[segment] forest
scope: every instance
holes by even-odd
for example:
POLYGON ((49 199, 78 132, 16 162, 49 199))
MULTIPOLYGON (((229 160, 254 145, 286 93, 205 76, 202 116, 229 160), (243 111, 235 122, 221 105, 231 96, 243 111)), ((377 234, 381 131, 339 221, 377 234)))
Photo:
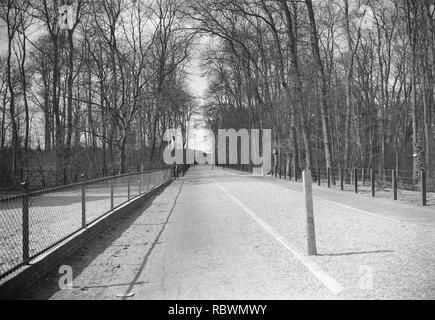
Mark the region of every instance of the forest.
POLYGON ((0 57, 0 171, 11 185, 18 184, 26 173, 50 171, 56 185, 72 181, 83 171, 105 175, 114 170, 124 173, 130 168, 157 165, 162 162, 163 134, 167 128, 185 127, 194 118, 201 118, 215 133, 220 128, 272 129, 273 149, 278 151, 280 163, 295 167, 354 168, 372 168, 381 172, 393 169, 413 172, 416 177, 420 170, 434 171, 435 55, 435 1, 393 0, 71 0, 1 0, 0 13, 1 46, 0 57), (199 51, 201 72, 209 85, 202 98, 194 94, 189 83, 189 65, 199 51), (68 29, 59 28, 59 7, 65 5, 73 7, 68 29))

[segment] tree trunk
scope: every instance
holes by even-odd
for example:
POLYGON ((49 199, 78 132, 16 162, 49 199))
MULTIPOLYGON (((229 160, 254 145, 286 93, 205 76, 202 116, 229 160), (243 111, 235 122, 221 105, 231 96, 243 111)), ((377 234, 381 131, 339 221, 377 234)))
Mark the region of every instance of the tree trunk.
POLYGON ((73 34, 73 30, 68 30, 69 55, 68 56, 68 68, 67 91, 67 110, 66 114, 67 122, 67 134, 65 147, 64 162, 65 167, 68 167, 70 160, 71 149, 71 145, 73 129, 72 109, 73 97, 73 67, 74 51, 73 34))
POLYGON ((312 2, 311 0, 305 0, 306 6, 307 6, 311 29, 311 45, 314 57, 316 61, 317 66, 320 77, 321 85, 321 108, 322 130, 323 137, 326 167, 331 168, 332 166, 331 148, 330 141, 330 132, 328 114, 328 109, 327 104, 328 98, 326 78, 323 63, 321 59, 319 46, 319 42, 317 34, 317 30, 312 2))
POLYGON ((287 22, 287 33, 289 37, 289 43, 291 60, 291 64, 294 71, 295 81, 294 89, 296 94, 297 107, 296 110, 299 116, 300 126, 302 134, 304 144, 305 152, 305 158, 306 162, 305 167, 310 169, 311 165, 311 157, 310 142, 305 119, 303 111, 304 111, 304 99, 302 91, 302 85, 297 52, 296 39, 295 32, 293 24, 293 19, 287 4, 287 0, 280 0, 282 8, 283 8, 287 22))
POLYGON ((7 63, 7 81, 9 92, 9 108, 11 121, 12 131, 12 145, 13 155, 11 171, 11 177, 14 184, 15 184, 16 180, 17 161, 18 161, 20 145, 19 140, 18 132, 18 128, 16 120, 15 99, 15 93, 14 86, 12 78, 12 63, 11 59, 12 55, 12 42, 15 35, 16 30, 14 30, 10 23, 11 7, 10 3, 8 3, 7 14, 7 22, 8 40, 7 63))
POLYGON ((357 32, 357 38, 355 46, 353 47, 352 43, 350 27, 349 14, 349 5, 348 0, 344 0, 344 6, 345 24, 347 47, 348 53, 346 71, 346 88, 345 92, 346 96, 346 108, 345 123, 344 144, 345 142, 344 151, 344 164, 346 168, 350 167, 350 133, 352 110, 352 87, 353 70, 354 58, 358 45, 361 33, 359 28, 357 32))

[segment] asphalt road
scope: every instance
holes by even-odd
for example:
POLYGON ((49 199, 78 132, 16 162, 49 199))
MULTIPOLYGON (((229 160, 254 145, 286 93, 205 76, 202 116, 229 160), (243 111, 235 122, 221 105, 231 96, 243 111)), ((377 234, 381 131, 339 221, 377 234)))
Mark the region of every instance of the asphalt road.
POLYGON ((73 288, 60 289, 58 283, 60 275, 54 271, 22 295, 22 299, 435 299, 435 215, 432 208, 420 208, 382 199, 375 199, 314 187, 314 208, 318 255, 313 257, 306 256, 305 219, 302 184, 265 177, 255 177, 229 170, 194 167, 141 208, 120 220, 79 252, 63 263, 72 267, 74 279, 73 288))

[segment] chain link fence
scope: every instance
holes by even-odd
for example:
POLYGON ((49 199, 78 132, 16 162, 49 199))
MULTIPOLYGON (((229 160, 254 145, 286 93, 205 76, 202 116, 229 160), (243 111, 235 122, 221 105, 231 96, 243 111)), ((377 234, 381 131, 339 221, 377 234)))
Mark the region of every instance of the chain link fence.
POLYGON ((114 176, 93 180, 87 180, 85 176, 80 177, 81 181, 73 184, 39 191, 29 192, 28 183, 22 184, 26 191, 22 194, 0 199, 0 279, 8 275, 26 264, 32 259, 52 248, 72 235, 117 207, 153 189, 163 183, 168 181, 186 170, 184 166, 176 167, 170 167, 114 176))
MULTIPOLYGON (((402 201, 418 205, 428 206, 435 205, 435 172, 427 171, 418 171, 416 172, 400 170, 381 170, 362 168, 329 168, 315 167, 310 169, 314 183, 325 186, 343 191, 349 191, 367 196, 388 198, 402 201)), ((269 174, 278 178, 286 179, 294 181, 301 181, 303 168, 282 166, 273 166, 269 174)), ((258 173, 264 174, 260 169, 248 164, 243 165, 239 164, 233 165, 225 165, 221 167, 255 174, 258 173)))
POLYGON ((384 170, 361 168, 346 169, 334 168, 311 168, 313 179, 317 184, 344 191, 349 191, 367 196, 385 198, 407 202, 416 205, 435 205, 435 172, 431 172, 419 171, 415 173, 411 171, 397 170, 384 170))
MULTIPOLYGON (((38 168, 18 168, 14 175, 10 169, 0 169, 0 195, 9 193, 13 194, 14 191, 19 190, 19 182, 26 179, 29 185, 29 189, 36 190, 68 185, 74 183, 81 182, 81 174, 85 171, 88 179, 98 179, 119 174, 121 173, 121 168, 101 168, 93 169, 68 166, 58 170, 38 168)), ((164 164, 153 164, 152 167, 145 167, 146 170, 161 169, 167 166, 164 164)), ((126 172, 139 172, 142 167, 129 167, 126 172)))

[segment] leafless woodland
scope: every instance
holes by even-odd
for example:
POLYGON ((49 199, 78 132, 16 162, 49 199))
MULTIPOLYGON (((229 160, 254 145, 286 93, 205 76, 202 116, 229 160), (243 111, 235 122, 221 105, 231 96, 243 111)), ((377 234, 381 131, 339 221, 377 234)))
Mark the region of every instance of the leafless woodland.
POLYGON ((134 0, 65 1, 61 0, 1 0, 0 103, 0 172, 8 177, 11 185, 20 183, 23 172, 51 170, 58 183, 62 183, 62 170, 109 172, 113 167, 121 172, 144 164, 150 166, 159 163, 164 146, 163 135, 166 128, 184 127, 191 118, 202 119, 215 131, 219 128, 271 128, 273 133, 273 147, 279 151, 279 160, 289 166, 391 169, 413 171, 415 176, 419 170, 434 171, 435 52, 434 1, 392 0, 134 0), (200 69, 208 86, 202 97, 193 93, 189 77, 189 67, 194 59, 199 60, 200 69), (58 26, 58 6, 67 4, 75 7, 73 29, 61 31, 58 26))

